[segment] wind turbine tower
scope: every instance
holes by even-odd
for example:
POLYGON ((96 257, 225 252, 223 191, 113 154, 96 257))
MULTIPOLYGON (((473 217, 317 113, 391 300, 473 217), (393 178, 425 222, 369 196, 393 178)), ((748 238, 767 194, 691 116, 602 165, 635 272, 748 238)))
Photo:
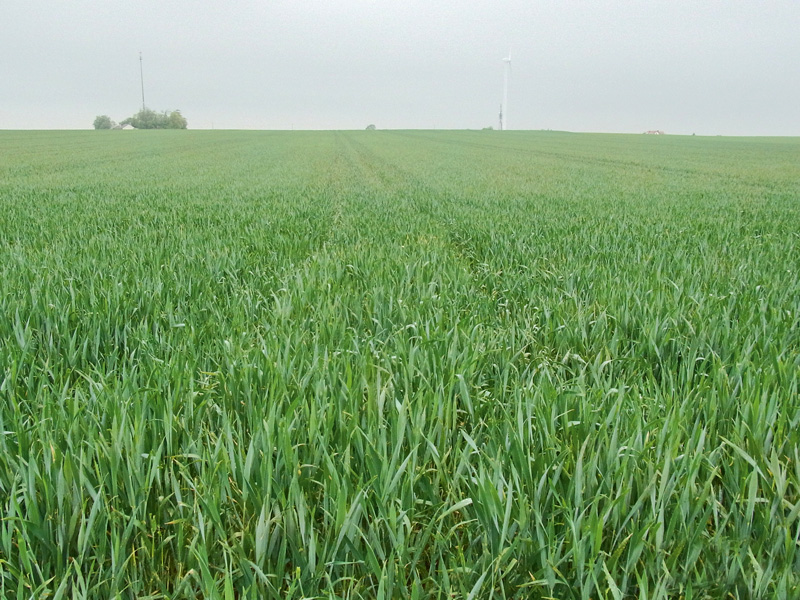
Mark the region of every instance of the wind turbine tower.
POLYGON ((503 102, 501 114, 501 130, 508 130, 508 90, 511 68, 511 54, 510 50, 508 56, 502 59, 505 64, 504 71, 504 79, 503 102))

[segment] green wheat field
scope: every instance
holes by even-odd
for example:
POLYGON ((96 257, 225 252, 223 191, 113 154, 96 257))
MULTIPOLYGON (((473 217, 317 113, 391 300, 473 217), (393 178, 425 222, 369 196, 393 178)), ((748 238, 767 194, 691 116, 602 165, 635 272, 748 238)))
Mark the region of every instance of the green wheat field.
POLYGON ((209 131, 11 132, 0 132, 0 596, 4 599, 162 598, 501 599, 733 599, 800 598, 800 138, 736 138, 474 131, 252 132, 209 131))

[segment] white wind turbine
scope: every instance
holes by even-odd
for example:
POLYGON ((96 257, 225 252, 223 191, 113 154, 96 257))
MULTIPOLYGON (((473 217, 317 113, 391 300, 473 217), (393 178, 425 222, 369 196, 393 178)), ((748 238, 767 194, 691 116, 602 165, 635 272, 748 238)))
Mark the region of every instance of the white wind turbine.
POLYGON ((504 72, 504 80, 503 103, 501 113, 501 130, 508 130, 508 88, 511 69, 511 53, 509 49, 509 55, 501 60, 505 63, 504 72))

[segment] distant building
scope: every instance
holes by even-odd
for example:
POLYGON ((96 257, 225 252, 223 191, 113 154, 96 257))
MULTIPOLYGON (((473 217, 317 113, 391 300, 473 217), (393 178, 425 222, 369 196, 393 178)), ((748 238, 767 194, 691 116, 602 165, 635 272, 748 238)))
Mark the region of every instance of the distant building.
POLYGON ((122 130, 132 130, 136 129, 135 127, 130 124, 126 124, 121 127, 122 130))
POLYGON ((652 135, 665 135, 665 132, 661 130, 649 130, 645 132, 645 134, 652 135))

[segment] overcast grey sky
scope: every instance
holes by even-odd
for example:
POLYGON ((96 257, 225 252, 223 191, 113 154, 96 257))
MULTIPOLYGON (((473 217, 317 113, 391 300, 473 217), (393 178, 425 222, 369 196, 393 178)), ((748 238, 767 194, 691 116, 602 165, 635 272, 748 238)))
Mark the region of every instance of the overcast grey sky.
POLYGON ((193 128, 320 129, 361 129, 371 122, 379 128, 476 128, 496 126, 503 86, 503 58, 511 48, 513 65, 508 112, 510 128, 621 132, 662 129, 669 133, 741 135, 800 135, 800 0, 467 0, 461 1, 269 0, 125 0, 1 0, 0 5, 0 129, 41 128, 89 128, 98 113, 120 120, 140 109, 139 51, 143 52, 145 93, 148 107, 158 110, 181 109, 193 128))

